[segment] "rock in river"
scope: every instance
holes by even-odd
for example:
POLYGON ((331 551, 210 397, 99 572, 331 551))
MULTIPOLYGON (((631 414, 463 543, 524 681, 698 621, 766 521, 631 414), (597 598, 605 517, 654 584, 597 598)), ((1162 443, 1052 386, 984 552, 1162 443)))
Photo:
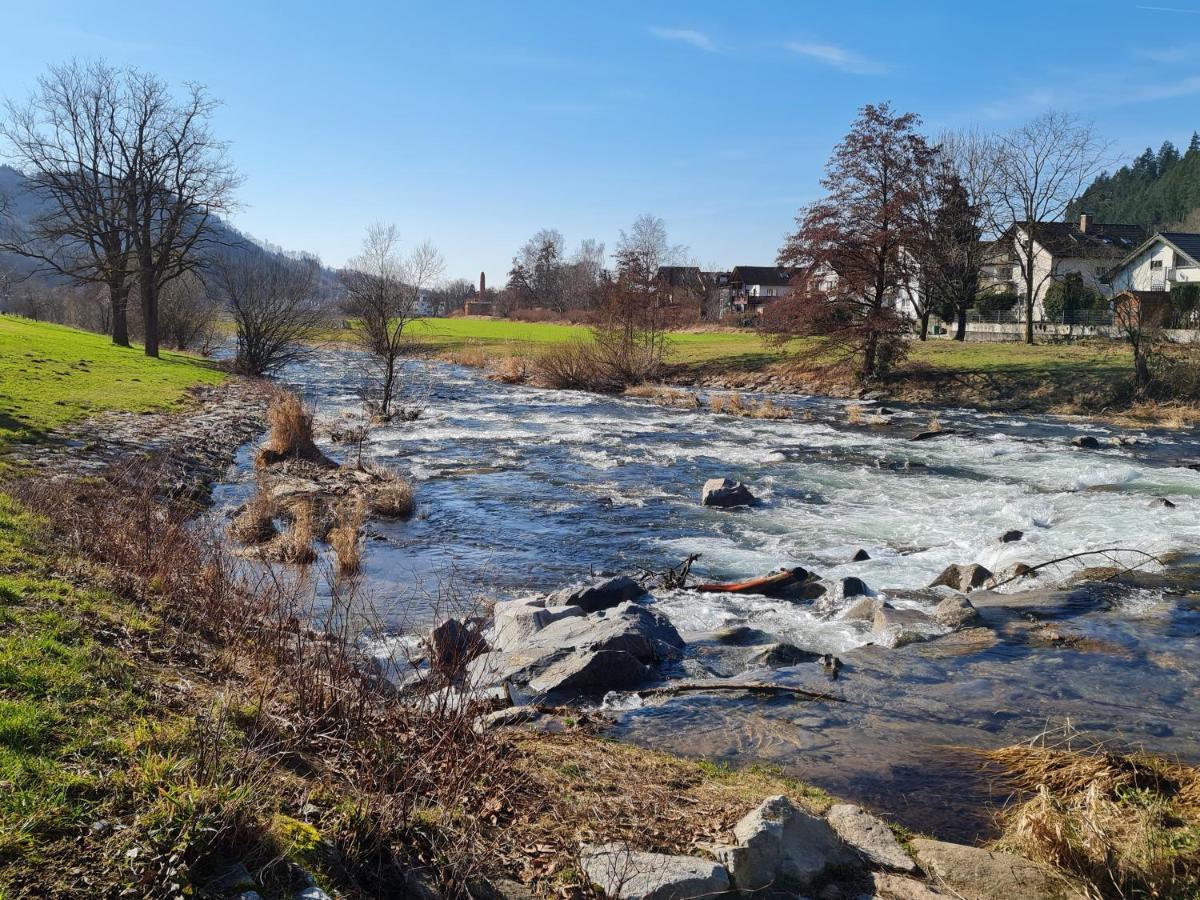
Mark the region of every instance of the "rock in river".
POLYGON ((900 872, 912 872, 916 867, 914 861, 904 849, 886 823, 855 805, 849 804, 835 804, 826 815, 827 820, 841 838, 856 849, 874 865, 900 872))
POLYGON ((548 607, 569 605, 578 607, 588 613, 592 613, 617 606, 624 602, 634 600, 646 595, 646 591, 639 583, 629 576, 619 576, 597 580, 557 591, 549 596, 545 602, 548 607))
POLYGON ((723 508, 752 505, 756 499, 744 483, 725 478, 713 478, 705 482, 702 491, 701 504, 705 506, 719 507, 723 508))
POLYGON ((1097 438, 1089 435, 1075 436, 1071 442, 1073 446, 1083 449, 1099 449, 1100 444, 1097 438))
POLYGON ((958 564, 951 564, 930 585, 930 587, 947 586, 959 591, 966 592, 981 586, 991 578, 993 573, 984 566, 977 564, 962 565, 958 564))
POLYGON ((1084 893, 1051 870, 1016 855, 916 837, 911 843, 919 861, 925 870, 965 900, 1084 900, 1084 893))

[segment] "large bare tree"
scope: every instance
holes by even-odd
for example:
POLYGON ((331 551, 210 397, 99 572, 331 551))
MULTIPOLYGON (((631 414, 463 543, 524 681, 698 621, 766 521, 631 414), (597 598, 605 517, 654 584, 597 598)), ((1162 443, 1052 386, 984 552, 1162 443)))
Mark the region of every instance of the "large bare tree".
POLYGON ((1104 167, 1109 145, 1099 139, 1091 125, 1066 112, 1048 111, 997 139, 997 172, 995 182, 993 209, 997 233, 1010 235, 1021 272, 1025 295, 1025 343, 1034 342, 1033 319, 1037 291, 1056 274, 1050 269, 1039 272, 1037 250, 1045 224, 1061 219, 1071 203, 1104 167))
POLYGON ((50 68, 26 103, 7 100, 0 129, 9 157, 26 177, 26 198, 9 197, 0 207, 0 248, 36 261, 35 272, 54 273, 78 283, 97 283, 108 287, 112 340, 117 345, 128 346, 127 301, 131 285, 131 234, 126 222, 127 208, 125 194, 127 171, 121 148, 125 116, 125 87, 123 73, 100 62, 87 64, 75 63, 50 68), (32 217, 25 222, 16 212, 31 209, 32 217))
POLYGON ((423 243, 402 255, 397 228, 393 225, 375 224, 368 229, 360 254, 349 262, 342 276, 347 294, 345 306, 355 320, 354 335, 378 366, 377 414, 382 418, 390 418, 396 393, 399 361, 405 350, 406 331, 411 321, 419 315, 421 297, 441 275, 444 267, 441 255, 430 242, 423 243))
POLYGON ((259 376, 271 373, 302 356, 307 343, 327 322, 328 309, 320 290, 320 263, 314 259, 289 260, 278 256, 238 251, 217 255, 205 271, 205 278, 209 291, 222 302, 235 324, 237 344, 235 367, 241 373, 259 376))
POLYGON ((125 76, 123 122, 119 130, 126 222, 142 308, 145 354, 158 356, 159 340, 158 306, 160 292, 167 283, 204 265, 203 251, 220 242, 215 226, 217 216, 233 208, 233 193, 240 180, 225 154, 226 144, 215 137, 211 129, 211 118, 217 104, 199 84, 187 84, 183 99, 177 101, 164 81, 150 74, 130 69, 125 76))

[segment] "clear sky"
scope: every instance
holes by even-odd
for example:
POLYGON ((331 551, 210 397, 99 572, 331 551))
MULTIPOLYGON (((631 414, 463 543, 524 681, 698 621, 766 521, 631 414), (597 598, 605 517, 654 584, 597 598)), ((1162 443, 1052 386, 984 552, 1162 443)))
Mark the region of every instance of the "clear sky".
POLYGON ((79 56, 147 68, 173 82, 198 80, 224 101, 215 123, 245 178, 233 223, 252 235, 340 266, 354 252, 368 223, 395 221, 406 241, 434 240, 448 260, 447 275, 502 282, 515 249, 538 227, 558 227, 571 248, 582 238, 595 237, 612 247, 619 230, 645 211, 664 217, 671 237, 703 265, 770 264, 800 205, 817 195, 822 164, 862 103, 884 101, 923 115, 929 133, 973 124, 1000 130, 1051 106, 1092 118, 1122 157, 1168 138, 1183 146, 1200 123, 1200 0, 1045 0, 901 2, 572 2, 224 2, 10 2, 0 4, 0 94, 25 95, 46 65, 79 56))

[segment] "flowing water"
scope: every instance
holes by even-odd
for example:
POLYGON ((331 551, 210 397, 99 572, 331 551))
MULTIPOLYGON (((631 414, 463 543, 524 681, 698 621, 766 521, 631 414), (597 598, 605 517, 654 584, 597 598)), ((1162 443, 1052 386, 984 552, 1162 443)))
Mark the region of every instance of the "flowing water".
MULTIPOLYGON (((1183 464, 1200 458, 1200 436, 1193 432, 1128 432, 1075 420, 939 410, 940 426, 972 432, 915 443, 908 438, 927 427, 931 411, 783 394, 771 398, 794 411, 792 420, 764 421, 665 408, 648 401, 501 385, 456 366, 412 361, 407 376, 425 386, 423 418, 373 431, 366 453, 418 482, 419 516, 408 522, 371 522, 363 580, 398 631, 427 623, 448 593, 502 599, 555 589, 592 572, 660 571, 698 552, 694 572, 709 580, 745 579, 782 566, 805 566, 835 586, 843 576, 855 575, 897 606, 929 603, 917 593, 951 563, 979 562, 996 572, 1017 561, 1031 564, 1090 549, 1125 546, 1156 554, 1200 551, 1200 473, 1183 464), (761 502, 753 508, 728 511, 703 508, 698 503, 702 482, 718 475, 746 481, 761 502), (1076 450, 1069 439, 1084 432, 1100 438, 1101 450, 1076 450), (1025 531, 1023 540, 1005 544, 998 537, 1010 528, 1025 531), (859 548, 872 559, 849 562, 859 548), (1177 506, 1153 505, 1164 496, 1177 506)), ((1069 616, 1072 633, 1090 639, 1080 647, 1038 646, 1025 639, 980 646, 938 641, 892 650, 874 647, 868 626, 843 619, 836 589, 819 612, 805 603, 684 591, 656 592, 656 605, 692 643, 688 670, 736 674, 738 653, 707 638, 715 629, 743 623, 806 649, 841 654, 846 664, 835 688, 849 702, 820 704, 722 694, 691 695, 649 705, 614 697, 617 735, 652 746, 739 763, 767 761, 843 796, 862 800, 913 827, 963 839, 987 828, 976 803, 988 790, 969 757, 951 748, 996 746, 1029 737, 1067 718, 1079 729, 1200 762, 1200 610, 1195 597, 1158 587, 1123 590, 1069 616)), ((358 408, 355 356, 341 351, 324 354, 285 374, 328 420, 358 408)), ((218 489, 217 499, 229 509, 246 495, 253 477, 246 454, 229 484, 218 489)), ((831 687, 811 663, 766 675, 787 684, 831 687)))

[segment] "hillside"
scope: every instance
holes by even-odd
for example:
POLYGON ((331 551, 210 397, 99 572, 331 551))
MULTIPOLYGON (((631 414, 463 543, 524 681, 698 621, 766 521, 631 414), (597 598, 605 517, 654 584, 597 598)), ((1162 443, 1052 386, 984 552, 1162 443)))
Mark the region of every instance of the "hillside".
POLYGON ((1194 134, 1187 150, 1181 154, 1169 140, 1165 142, 1157 153, 1148 148, 1134 160, 1114 173, 1106 172, 1099 176, 1069 208, 1066 218, 1071 221, 1081 213, 1089 213, 1101 222, 1116 222, 1153 227, 1185 227, 1191 230, 1200 230, 1200 134, 1194 134))

